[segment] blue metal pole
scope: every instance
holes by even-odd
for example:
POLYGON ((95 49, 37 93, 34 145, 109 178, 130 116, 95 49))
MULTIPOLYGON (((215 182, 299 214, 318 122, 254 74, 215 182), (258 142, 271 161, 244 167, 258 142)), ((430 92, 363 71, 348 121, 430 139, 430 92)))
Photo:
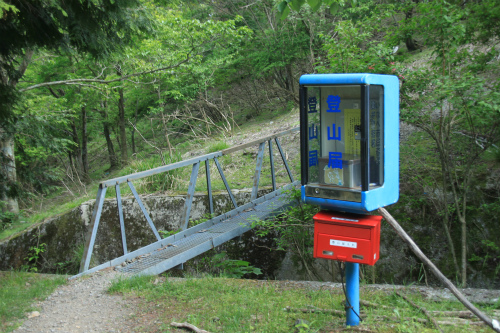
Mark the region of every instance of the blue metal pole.
POLYGON ((349 303, 352 308, 346 308, 346 326, 358 326, 360 321, 358 315, 360 314, 359 309, 359 263, 354 263, 346 262, 346 280, 347 306, 349 306, 349 303))

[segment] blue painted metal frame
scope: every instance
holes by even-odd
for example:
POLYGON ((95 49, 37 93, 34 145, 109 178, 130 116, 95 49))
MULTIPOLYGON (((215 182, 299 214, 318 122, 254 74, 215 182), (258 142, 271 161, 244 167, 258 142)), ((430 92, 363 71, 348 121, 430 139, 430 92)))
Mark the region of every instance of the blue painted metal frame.
POLYGON ((276 189, 276 180, 274 164, 274 160, 272 144, 272 140, 269 140, 268 143, 269 148, 270 164, 271 169, 272 185, 273 191, 277 190, 276 189))
POLYGON ((284 153, 278 138, 275 138, 275 141, 281 156, 288 174, 291 182, 293 182, 295 181, 292 174, 290 169, 288 165, 286 156, 284 153))
POLYGON ((222 179, 226 189, 235 208, 239 207, 238 206, 233 194, 225 177, 221 166, 217 158, 215 156, 214 158, 214 162, 215 162, 220 175, 222 179))
POLYGON ((260 182, 260 178, 262 166, 263 158, 266 142, 262 142, 261 144, 260 142, 257 158, 256 165, 256 169, 254 175, 254 182, 251 195, 251 200, 255 200, 257 198, 259 182, 260 182))
POLYGON ((211 216, 214 214, 213 199, 211 186, 210 169, 209 160, 206 160, 205 163, 206 178, 207 184, 207 189, 209 201, 209 209, 211 216))
POLYGON ((189 221, 190 214, 193 198, 193 197, 195 190, 196 182, 198 174, 200 164, 199 162, 194 164, 193 164, 191 176, 185 203, 183 213, 181 220, 181 221, 185 220, 182 226, 182 230, 183 230, 187 229, 189 221))
POLYGON ((129 259, 166 245, 171 241, 179 237, 185 237, 202 229, 207 226, 223 221, 276 196, 282 194, 282 189, 276 189, 274 163, 271 142, 274 138, 285 167, 292 183, 284 187, 296 186, 299 182, 294 182, 293 177, 278 139, 278 137, 299 131, 299 127, 239 146, 161 167, 102 182, 99 187, 91 221, 86 239, 83 256, 80 267, 80 275, 96 271, 103 268, 117 265, 129 259), (183 167, 193 165, 189 186, 181 222, 183 231, 172 236, 162 239, 132 183, 135 180, 183 167), (207 190, 209 198, 210 214, 214 213, 209 161, 213 159, 230 197, 235 209, 212 219, 195 227, 187 229, 196 182, 201 162, 205 162, 205 168, 207 180, 207 190), (108 186, 115 186, 118 211, 123 246, 124 256, 105 264, 89 269, 90 262, 96 237, 106 192, 108 186), (256 168, 257 181, 252 190, 252 201, 242 206, 238 206, 217 158, 259 143, 259 156, 256 168), (128 252, 127 245, 120 188, 121 183, 128 184, 143 214, 151 228, 158 242, 156 242, 133 252, 128 252), (261 197, 257 198, 259 180, 265 146, 265 142, 269 142, 269 148, 273 188, 273 192, 261 197))
POLYGON ((92 251, 95 241, 100 220, 102 209, 107 187, 100 185, 98 191, 90 225, 89 226, 90 234, 87 235, 86 241, 84 249, 84 253, 82 259, 80 270, 88 270, 92 253, 92 251))
POLYGON ((334 84, 379 85, 384 86, 384 107, 385 111, 384 120, 384 183, 381 187, 361 192, 361 203, 329 199, 310 197, 306 196, 304 186, 302 186, 302 200, 307 203, 320 206, 325 209, 335 209, 358 213, 366 213, 397 202, 399 198, 399 81, 396 76, 375 74, 310 74, 301 76, 300 81, 300 85, 309 86, 325 86, 334 84))
POLYGON ((161 238, 153 222, 150 217, 148 212, 144 206, 135 188, 132 183, 133 182, 128 181, 128 184, 136 200, 144 215, 154 234, 157 239, 157 240, 161 240, 161 238))
POLYGON ((128 254, 127 246, 125 229, 122 204, 120 189, 120 185, 116 183, 115 187, 117 203, 118 215, 119 215, 120 227, 122 239, 122 244, 124 252, 124 254, 128 254))

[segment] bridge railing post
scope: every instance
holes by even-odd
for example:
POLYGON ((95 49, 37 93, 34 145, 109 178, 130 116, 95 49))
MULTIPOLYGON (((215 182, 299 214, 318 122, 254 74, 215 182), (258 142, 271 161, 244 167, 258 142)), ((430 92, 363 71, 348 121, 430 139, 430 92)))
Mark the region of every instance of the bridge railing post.
POLYGON ((155 226, 141 200, 136 190, 131 181, 128 181, 129 188, 130 188, 138 204, 142 211, 144 216, 149 224, 157 240, 161 240, 161 238, 155 226))
POLYGON ((89 269, 89 267, 91 258, 96 237, 100 219, 104 200, 107 189, 107 186, 100 185, 98 191, 91 220, 89 227, 89 233, 87 233, 87 238, 84 247, 84 251, 80 267, 80 273, 89 269))
POLYGON ((120 224, 121 235, 122 239, 122 243, 124 254, 125 255, 128 253, 125 229, 124 221, 122 204, 120 188, 119 184, 115 184, 115 188, 117 203, 117 207, 120 224))
POLYGON ((187 194, 183 211, 183 214, 181 218, 181 223, 183 222, 182 226, 182 230, 183 230, 187 229, 189 221, 190 213, 192 205, 193 197, 195 191, 196 181, 197 180, 200 163, 196 163, 194 164, 193 164, 191 176, 187 194))
POLYGON ((262 167, 263 157, 266 143, 265 141, 261 143, 260 143, 258 152, 257 156, 256 167, 254 175, 253 188, 252 187, 251 199, 252 201, 256 199, 257 199, 258 193, 258 189, 262 167))
POLYGON ((208 158, 205 162, 206 179, 208 196, 209 200, 209 206, 210 216, 213 216, 214 212, 213 200, 211 184, 210 169, 209 160, 208 158))
POLYGON ((268 143, 269 148, 270 164, 272 181, 272 185, 273 191, 276 191, 276 178, 274 164, 274 158, 273 153, 272 140, 269 140, 268 143))

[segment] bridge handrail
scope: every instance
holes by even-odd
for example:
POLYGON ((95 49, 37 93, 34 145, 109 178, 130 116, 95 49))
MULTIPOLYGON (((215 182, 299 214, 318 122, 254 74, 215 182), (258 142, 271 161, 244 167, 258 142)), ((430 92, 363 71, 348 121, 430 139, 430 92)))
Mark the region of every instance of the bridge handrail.
POLYGON ((139 172, 125 176, 115 178, 101 182, 99 187, 104 187, 113 186, 135 180, 173 170, 182 167, 187 166, 232 153, 274 139, 294 132, 298 132, 301 128, 298 127, 288 130, 269 136, 256 140, 237 146, 229 148, 216 152, 204 155, 194 158, 174 163, 167 165, 144 171, 139 172))

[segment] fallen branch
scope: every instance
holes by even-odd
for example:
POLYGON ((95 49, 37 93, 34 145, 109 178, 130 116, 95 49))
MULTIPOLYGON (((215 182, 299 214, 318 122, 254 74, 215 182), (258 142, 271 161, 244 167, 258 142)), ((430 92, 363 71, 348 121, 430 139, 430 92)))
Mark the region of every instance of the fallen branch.
POLYGON ((341 316, 343 316, 347 315, 345 311, 329 309, 311 308, 291 308, 289 305, 282 310, 289 312, 293 312, 314 313, 324 313, 336 315, 341 316))
POLYGON ((449 317, 453 316, 461 318, 465 318, 465 319, 474 317, 474 315, 472 312, 468 311, 428 311, 431 313, 437 316, 449 316, 449 317))
POLYGON ((489 318, 488 316, 478 309, 466 299, 464 295, 454 286, 452 282, 445 277, 434 264, 430 261, 393 217, 383 208, 379 208, 378 210, 390 225, 394 228, 396 232, 409 246, 416 256, 426 264, 430 268, 433 273, 455 296, 461 303, 496 332, 500 333, 500 324, 498 320, 489 318))
POLYGON ((437 322, 441 325, 460 326, 470 325, 479 326, 483 325, 484 326, 487 324, 481 321, 473 321, 457 318, 446 318, 446 320, 441 320, 437 322))
POLYGON ((375 332, 367 328, 356 326, 349 326, 344 328, 343 327, 342 331, 353 332, 375 332))
POLYGON ((392 309, 392 308, 388 306, 382 305, 368 301, 364 300, 360 300, 360 305, 362 305, 368 307, 381 308, 388 309, 392 309))
POLYGON ((374 317, 376 319, 383 319, 392 321, 396 322, 400 322, 403 318, 405 321, 413 321, 425 324, 427 324, 427 320, 425 319, 413 317, 404 317, 406 318, 396 317, 391 317, 383 315, 379 315, 374 317))
POLYGON ((412 301, 404 295, 398 292, 396 292, 397 295, 402 298, 414 307, 416 308, 423 313, 434 326, 442 333, 444 333, 435 319, 431 317, 430 313, 424 308, 418 305, 412 301))
MULTIPOLYGON (((466 320, 458 318, 445 318, 436 322, 440 325, 458 326, 471 325, 477 326, 486 325, 486 323, 479 321, 474 321, 466 320)), ((387 320, 395 322, 399 322, 403 319, 406 321, 413 321, 424 324, 428 324, 428 320, 422 318, 410 317, 406 317, 402 318, 398 317, 393 317, 382 315, 377 315, 370 319, 373 320, 387 320)))
POLYGON ((170 325, 179 328, 186 328, 196 333, 211 333, 207 331, 200 329, 193 325, 186 322, 182 323, 171 322, 170 325))

